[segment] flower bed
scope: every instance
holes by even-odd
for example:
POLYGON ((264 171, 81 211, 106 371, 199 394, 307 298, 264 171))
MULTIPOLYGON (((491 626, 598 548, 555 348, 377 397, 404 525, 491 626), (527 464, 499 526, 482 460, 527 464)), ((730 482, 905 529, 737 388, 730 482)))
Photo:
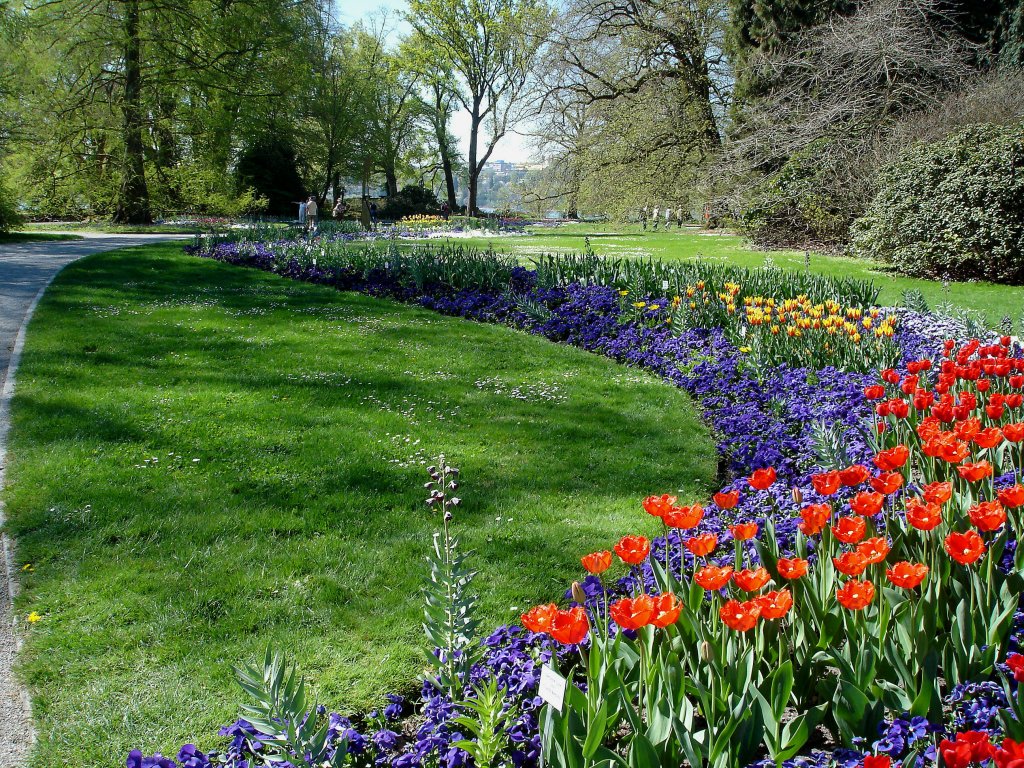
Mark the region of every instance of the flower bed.
MULTIPOLYGON (((609 766, 634 752, 633 765, 776 763, 859 765, 863 749, 907 761, 932 761, 937 750, 956 768, 994 756, 1000 768, 1017 753, 1011 741, 998 753, 979 735, 939 741, 944 730, 977 728, 1024 739, 1013 729, 1016 682, 995 680, 1006 651, 1016 647, 1018 585, 1003 589, 1021 568, 1010 528, 997 507, 1016 511, 1016 497, 1004 494, 1021 480, 1021 440, 1011 425, 1021 420, 1016 361, 1004 372, 1009 346, 946 348, 943 362, 927 319, 902 312, 895 335, 906 371, 875 376, 827 367, 818 370, 754 364, 719 328, 679 331, 628 312, 618 288, 589 284, 544 285, 534 272, 511 266, 504 282, 482 271, 463 285, 409 281, 397 270, 284 258, 270 247, 223 244, 199 254, 300 279, 418 303, 446 314, 503 323, 651 370, 694 395, 717 432, 723 463, 736 479, 703 508, 680 508, 668 497, 651 497, 643 506, 665 522, 665 535, 651 542, 626 538, 615 551, 629 569, 619 578, 607 579, 610 552, 583 558, 589 574, 568 596, 575 608, 540 607, 523 618, 533 632, 503 626, 482 641, 484 653, 463 681, 469 696, 487 679, 496 678, 509 710, 504 758, 517 766, 536 765, 543 750, 554 765, 603 758, 609 766), (567 688, 572 717, 561 716, 536 697, 540 667, 553 660, 582 686, 567 688), (954 647, 951 616, 981 639, 954 647), (903 626, 923 616, 933 623, 922 636, 903 626), (670 672, 680 667, 696 687, 683 685, 670 672), (840 744, 820 740, 823 723, 840 744), (956 399, 967 386, 977 401, 956 399), (821 701, 841 702, 820 712, 821 701)), ((385 711, 350 720, 332 714, 326 721, 338 764, 467 765, 461 708, 427 682, 416 706, 393 698, 385 711)), ((266 739, 243 720, 223 730, 231 747, 214 757, 186 746, 176 761, 132 752, 128 766, 250 765, 267 752, 266 739)))

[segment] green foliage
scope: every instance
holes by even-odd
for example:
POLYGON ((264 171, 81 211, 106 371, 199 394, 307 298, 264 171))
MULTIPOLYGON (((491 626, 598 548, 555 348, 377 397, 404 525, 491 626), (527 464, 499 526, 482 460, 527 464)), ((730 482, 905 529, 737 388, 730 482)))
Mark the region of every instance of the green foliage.
POLYGON ((387 199, 382 212, 382 218, 396 221, 406 216, 421 214, 437 214, 440 210, 440 203, 432 190, 419 185, 407 185, 395 195, 387 199))
POLYGON ((903 290, 901 301, 901 305, 910 310, 921 313, 927 313, 929 310, 927 300, 921 291, 915 288, 903 290))
POLYGON ((852 253, 859 256, 882 259, 906 275, 931 278, 979 279, 1012 284, 1024 283, 1024 123, 1008 126, 978 126, 936 143, 914 147, 883 172, 876 197, 864 217, 858 220, 853 229, 852 253))
POLYGON ((426 503, 441 514, 442 530, 434 534, 433 551, 428 557, 430 569, 427 583, 424 588, 424 630, 428 641, 427 656, 435 671, 430 680, 438 689, 447 693, 452 701, 461 701, 461 693, 471 667, 479 658, 480 650, 475 641, 479 622, 476 617, 478 597, 469 590, 476 572, 467 567, 466 562, 470 553, 460 552, 458 539, 451 534, 453 511, 461 501, 454 494, 458 487, 458 469, 448 466, 444 455, 439 455, 437 465, 429 468, 431 479, 425 486, 431 491, 426 503))
POLYGON ((6 184, 2 176, 0 176, 0 234, 7 233, 15 226, 21 222, 21 217, 18 211, 14 196, 6 184))
POLYGON ((280 133, 265 133, 252 140, 243 150, 239 158, 236 173, 237 184, 242 189, 251 189, 258 196, 265 199, 267 212, 273 215, 298 215, 297 203, 306 198, 306 191, 298 171, 296 152, 290 140, 280 133))
POLYGON ((829 244, 845 241, 849 226, 856 214, 834 196, 825 191, 824 174, 828 171, 822 159, 830 151, 832 142, 827 139, 819 139, 800 152, 794 153, 779 170, 755 188, 740 217, 739 223, 743 231, 758 245, 776 247, 800 245, 810 242, 829 244))
POLYGON ((494 765, 510 742, 505 727, 516 719, 515 710, 505 708, 505 691, 499 687, 496 679, 491 678, 482 684, 473 686, 473 696, 462 703, 462 708, 469 713, 452 718, 452 722, 461 726, 474 736, 473 740, 463 739, 453 743, 454 747, 463 749, 472 756, 475 764, 479 768, 487 768, 494 765))
POLYGON ((262 666, 244 666, 235 669, 238 684, 250 696, 250 702, 241 706, 241 717, 267 736, 260 739, 270 752, 264 757, 266 765, 275 765, 286 762, 304 768, 336 768, 343 765, 347 757, 347 745, 345 739, 337 740, 331 753, 329 719, 318 712, 317 702, 307 697, 305 680, 298 674, 297 668, 281 655, 267 648, 262 666))

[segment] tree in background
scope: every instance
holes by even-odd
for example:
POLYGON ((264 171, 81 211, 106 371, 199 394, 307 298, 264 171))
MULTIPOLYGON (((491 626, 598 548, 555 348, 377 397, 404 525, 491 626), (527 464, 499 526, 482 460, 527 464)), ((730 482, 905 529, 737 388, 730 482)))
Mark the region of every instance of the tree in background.
POLYGON ((525 117, 530 99, 528 86, 541 43, 547 33, 549 17, 546 7, 538 0, 409 0, 408 21, 421 37, 431 56, 450 65, 452 73, 460 80, 460 87, 452 91, 457 101, 470 115, 468 158, 468 209, 471 214, 477 210, 478 185, 480 175, 500 139, 525 117))

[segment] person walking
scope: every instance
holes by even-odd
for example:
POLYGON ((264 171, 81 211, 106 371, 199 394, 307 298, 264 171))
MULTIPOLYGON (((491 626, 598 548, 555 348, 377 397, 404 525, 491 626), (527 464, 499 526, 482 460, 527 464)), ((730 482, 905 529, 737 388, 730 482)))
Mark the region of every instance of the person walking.
POLYGON ((445 222, 449 221, 450 211, 450 207, 447 201, 442 202, 440 209, 441 214, 445 222))
POLYGON ((652 230, 657 231, 660 218, 660 206, 654 206, 652 212, 652 230))
POLYGON ((306 201, 302 201, 298 203, 299 209, 298 220, 300 225, 304 230, 306 225, 307 211, 307 205, 306 201))
POLYGON ((378 207, 376 202, 370 202, 369 206, 369 210, 372 228, 375 232, 377 230, 378 218, 378 207))
POLYGON ((678 206, 676 214, 677 222, 677 228, 681 228, 683 224, 683 217, 684 215, 682 206, 678 206))
POLYGON ((647 231, 648 217, 649 212, 647 204, 642 209, 640 215, 640 221, 642 226, 642 230, 647 231))
POLYGON ((306 202, 307 231, 312 232, 316 232, 318 225, 318 205, 315 197, 311 195, 306 202))
POLYGON ((337 220, 342 220, 349 209, 344 197, 344 192, 342 192, 341 196, 336 203, 333 209, 332 214, 333 218, 337 220))
POLYGON ((666 206, 664 213, 665 223, 665 230, 667 231, 670 225, 672 214, 672 210, 670 206, 666 206))

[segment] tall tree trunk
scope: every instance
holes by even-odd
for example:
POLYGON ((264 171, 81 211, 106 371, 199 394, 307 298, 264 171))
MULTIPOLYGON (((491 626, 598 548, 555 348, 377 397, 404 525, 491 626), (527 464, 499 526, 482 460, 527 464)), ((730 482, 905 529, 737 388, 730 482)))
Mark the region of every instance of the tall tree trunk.
POLYGON ((435 136, 438 143, 440 158, 445 181, 447 201, 449 208, 453 213, 456 209, 456 196, 454 174, 449 144, 447 125, 448 112, 445 108, 444 97, 439 82, 435 82, 434 87, 435 102, 434 119, 435 136))
POLYGON ((125 83, 122 110, 124 125, 124 155, 121 184, 117 208, 114 217, 114 222, 129 224, 147 224, 152 222, 144 164, 144 149, 142 137, 141 74, 140 6, 139 0, 128 0, 125 4, 124 31, 125 35, 124 64, 125 83))
POLYGON ((390 198, 398 194, 397 173, 394 164, 388 161, 385 171, 385 177, 387 196, 390 198))
POLYGON ((477 207, 477 196, 478 182, 480 170, 477 166, 479 132, 481 121, 479 113, 479 101, 474 99, 473 108, 471 115, 471 127, 468 154, 468 196, 467 215, 473 216, 477 207))

